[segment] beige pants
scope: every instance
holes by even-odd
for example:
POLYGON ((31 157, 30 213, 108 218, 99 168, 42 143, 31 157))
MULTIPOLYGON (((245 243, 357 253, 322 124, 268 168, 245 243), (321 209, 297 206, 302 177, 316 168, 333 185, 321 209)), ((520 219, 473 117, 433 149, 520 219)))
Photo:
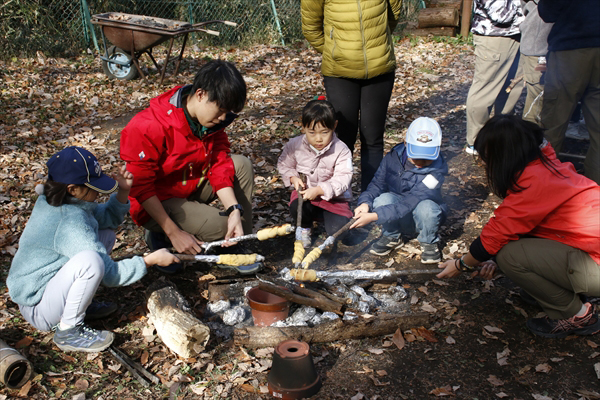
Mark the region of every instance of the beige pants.
POLYGON ((506 89, 514 78, 521 75, 519 44, 519 40, 512 37, 498 37, 474 35, 475 53, 476 57, 473 81, 469 90, 466 104, 467 116, 467 145, 473 145, 478 132, 489 119, 493 108, 497 114, 511 113, 520 96, 523 86, 522 82, 518 84, 507 94, 506 89))
POLYGON ((544 85, 541 81, 543 73, 535 70, 538 64, 538 56, 528 56, 521 54, 521 61, 523 68, 523 74, 527 93, 523 113, 523 119, 541 125, 541 113, 543 101, 543 97, 544 85))
MULTIPOLYGON (((219 215, 220 209, 208 205, 217 198, 207 179, 199 189, 186 199, 174 198, 163 201, 162 204, 170 218, 183 230, 194 235, 202 241, 212 241, 224 239, 227 230, 228 217, 219 215)), ((242 219, 242 223, 245 235, 252 233, 252 196, 254 185, 254 174, 251 162, 248 158, 240 155, 231 155, 235 168, 234 191, 236 198, 245 211, 242 219)), ((158 232, 162 231, 156 220, 151 220, 143 225, 147 230, 158 232)))
POLYGON ((600 184, 600 48, 584 48, 574 50, 550 52, 547 59, 547 69, 545 83, 544 102, 541 116, 543 127, 547 129, 546 136, 549 141, 557 152, 561 150, 570 118, 576 106, 577 102, 581 100, 584 119, 590 135, 590 143, 584 164, 585 175, 589 178, 600 184))
POLYGON ((531 238, 525 238, 506 244, 497 255, 496 260, 500 268, 506 275, 538 301, 548 316, 553 319, 565 319, 571 317, 581 310, 582 302, 578 294, 585 294, 593 296, 600 296, 600 267, 586 252, 549 239, 531 238))

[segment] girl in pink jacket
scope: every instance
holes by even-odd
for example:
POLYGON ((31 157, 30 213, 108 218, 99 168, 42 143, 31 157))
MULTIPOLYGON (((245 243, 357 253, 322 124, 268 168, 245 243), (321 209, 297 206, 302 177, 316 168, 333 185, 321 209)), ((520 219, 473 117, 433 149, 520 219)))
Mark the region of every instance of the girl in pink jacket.
POLYGON ((314 220, 323 220, 327 234, 331 235, 347 223, 353 215, 349 205, 352 196, 350 187, 353 169, 351 151, 334 133, 337 123, 334 107, 327 101, 320 98, 307 103, 302 112, 302 135, 293 138, 286 144, 278 161, 278 168, 286 187, 292 186, 297 190, 292 193, 290 204, 291 215, 297 215, 298 199, 298 191, 304 200, 302 208, 302 244, 306 248, 311 246, 311 229, 314 220), (306 177, 306 183, 301 178, 301 174, 306 177))

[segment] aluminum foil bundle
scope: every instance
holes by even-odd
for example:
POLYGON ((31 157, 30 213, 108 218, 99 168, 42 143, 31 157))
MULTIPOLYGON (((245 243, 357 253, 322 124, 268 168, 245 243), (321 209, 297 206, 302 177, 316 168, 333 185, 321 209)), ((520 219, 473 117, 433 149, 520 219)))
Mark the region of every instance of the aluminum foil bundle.
POLYGON ((343 320, 354 320, 358 318, 358 316, 356 313, 349 311, 347 311, 344 313, 343 320))
POLYGON ((306 322, 312 319, 317 313, 316 308, 306 306, 302 306, 294 312, 291 316, 287 318, 286 322, 287 321, 292 325, 297 325, 302 322, 306 322))
POLYGON ((232 326, 240 323, 244 321, 246 317, 246 312, 244 308, 240 306, 236 306, 236 307, 228 309, 224 313, 222 317, 223 321, 226 325, 232 326))
POLYGON ((322 320, 335 320, 340 318, 338 314, 334 313, 335 312, 325 311, 321 316, 322 320))
POLYGON ((323 321, 322 317, 321 315, 317 313, 309 322, 309 324, 313 326, 321 324, 323 321))
POLYGON ((207 308, 211 313, 216 314, 223 312, 228 309, 231 308, 231 304, 229 300, 219 300, 219 301, 208 303, 207 308))
POLYGON ((370 304, 367 302, 363 301, 359 301, 358 306, 359 307, 357 307, 360 312, 368 314, 370 312, 371 308, 370 304))

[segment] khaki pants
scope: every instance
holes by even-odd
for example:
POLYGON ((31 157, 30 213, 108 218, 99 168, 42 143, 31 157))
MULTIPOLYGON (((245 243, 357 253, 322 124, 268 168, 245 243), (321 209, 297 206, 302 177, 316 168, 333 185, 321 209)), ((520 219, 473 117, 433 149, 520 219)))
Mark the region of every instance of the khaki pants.
POLYGON ((584 48, 574 50, 550 52, 547 59, 547 69, 545 82, 544 101, 541 117, 543 127, 547 129, 545 135, 557 153, 561 150, 568 124, 577 102, 581 100, 584 119, 590 135, 590 143, 584 164, 585 175, 589 178, 600 184, 600 48, 584 48))
MULTIPOLYGON (((194 235, 202 241, 213 241, 223 239, 227 232, 227 225, 228 217, 219 215, 220 209, 209 205, 217 197, 209 183, 206 179, 201 187, 186 199, 178 198, 173 198, 163 201, 162 204, 170 218, 183 230, 194 235)), ((254 186, 254 175, 252 165, 249 159, 240 155, 231 155, 235 167, 234 192, 237 200, 244 210, 244 214, 242 218, 242 223, 245 235, 252 233, 252 194, 254 186)), ((148 231, 163 232, 156 221, 151 220, 143 225, 148 231)))
POLYGON ((499 267, 506 275, 538 301, 548 316, 553 319, 565 319, 571 317, 581 310, 582 302, 579 293, 594 296, 600 296, 600 267, 586 252, 549 239, 531 238, 525 238, 506 244, 498 254, 496 259, 499 267))
POLYGON ((519 40, 513 37, 498 37, 474 35, 475 53, 476 57, 473 81, 469 90, 466 104, 467 116, 467 145, 473 145, 478 132, 489 119, 493 108, 496 114, 501 114, 511 113, 520 96, 523 86, 522 82, 518 84, 507 94, 506 89, 510 84, 512 79, 521 74, 519 44, 519 40))
POLYGON ((538 56, 528 56, 521 54, 521 60, 523 68, 523 74, 527 92, 523 114, 523 119, 541 125, 541 113, 543 101, 543 97, 544 85, 541 81, 543 73, 535 70, 538 64, 538 56))

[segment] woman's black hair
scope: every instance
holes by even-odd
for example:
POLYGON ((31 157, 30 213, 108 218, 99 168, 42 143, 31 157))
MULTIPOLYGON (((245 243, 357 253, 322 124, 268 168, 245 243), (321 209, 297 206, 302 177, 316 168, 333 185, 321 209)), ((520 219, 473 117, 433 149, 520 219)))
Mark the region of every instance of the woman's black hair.
POLYGON ((315 125, 320 124, 332 130, 335 128, 336 119, 335 110, 332 104, 326 100, 312 100, 305 106, 302 112, 302 116, 301 123, 303 127, 312 127, 315 125))
POLYGON ((492 192, 501 198, 505 198, 509 190, 515 192, 525 190, 517 182, 526 166, 534 160, 539 159, 545 167, 558 176, 565 177, 557 171, 553 161, 549 160, 543 152, 541 146, 544 141, 544 130, 534 123, 524 120, 519 116, 501 114, 495 116, 488 121, 479 132, 474 144, 475 149, 485 164, 487 180, 492 192))
MULTIPOLYGON (((76 198, 69 194, 68 189, 68 184, 58 182, 50 180, 48 180, 44 183, 43 188, 47 203, 52 206, 57 207, 62 205, 72 203, 74 200, 76 198)), ((77 185, 86 188, 89 190, 93 190, 88 187, 83 185, 77 185)))

